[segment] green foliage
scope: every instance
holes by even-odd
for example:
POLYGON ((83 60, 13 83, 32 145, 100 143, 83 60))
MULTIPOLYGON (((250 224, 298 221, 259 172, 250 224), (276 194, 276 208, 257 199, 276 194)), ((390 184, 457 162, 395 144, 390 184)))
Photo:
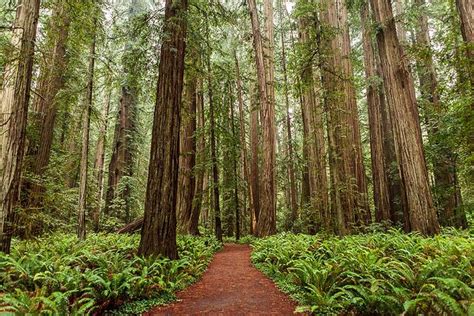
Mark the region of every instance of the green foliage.
POLYGON ((345 314, 349 313, 387 315, 465 315, 474 303, 473 277, 474 247, 472 234, 451 230, 432 238, 425 238, 415 234, 408 235, 396 230, 391 230, 385 233, 376 232, 363 235, 348 236, 344 238, 287 234, 282 234, 261 240, 255 240, 252 261, 261 270, 276 281, 283 290, 291 295, 303 305, 300 309, 318 314, 345 314))
POLYGON ((147 258, 135 255, 139 240, 139 235, 98 234, 89 235, 87 241, 81 242, 72 234, 56 234, 33 241, 24 241, 15 243, 10 256, 0 252, 0 271, 1 279, 0 292, 5 293, 0 298, 1 310, 19 313, 72 314, 79 315, 113 309, 126 302, 143 301, 141 304, 127 305, 127 308, 139 308, 164 299, 193 282, 204 272, 213 254, 221 245, 212 237, 179 236, 178 240, 179 260, 170 260, 166 258, 147 258))

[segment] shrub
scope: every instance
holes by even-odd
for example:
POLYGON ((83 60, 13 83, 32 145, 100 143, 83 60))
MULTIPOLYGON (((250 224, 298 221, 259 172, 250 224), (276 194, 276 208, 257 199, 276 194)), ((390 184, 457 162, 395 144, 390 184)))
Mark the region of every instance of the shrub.
POLYGON ((0 292, 4 293, 0 298, 0 311, 9 311, 21 314, 31 313, 54 314, 76 314, 99 313, 106 310, 115 308, 126 302, 148 299, 157 299, 163 296, 167 296, 193 282, 204 272, 214 253, 221 245, 212 237, 178 236, 179 260, 170 260, 166 258, 147 258, 135 255, 139 240, 139 235, 95 234, 89 235, 86 241, 78 241, 73 234, 57 234, 35 240, 14 243, 11 254, 0 253, 0 273, 1 279, 0 292))
POLYGON ((411 315, 467 315, 474 298, 473 281, 474 245, 472 235, 467 232, 448 231, 434 238, 426 238, 416 234, 405 234, 397 230, 391 230, 385 233, 377 232, 361 235, 353 235, 342 238, 332 237, 284 234, 254 241, 253 263, 261 270, 276 281, 279 286, 302 304, 300 309, 318 314, 361 314, 394 315, 400 314, 411 315))

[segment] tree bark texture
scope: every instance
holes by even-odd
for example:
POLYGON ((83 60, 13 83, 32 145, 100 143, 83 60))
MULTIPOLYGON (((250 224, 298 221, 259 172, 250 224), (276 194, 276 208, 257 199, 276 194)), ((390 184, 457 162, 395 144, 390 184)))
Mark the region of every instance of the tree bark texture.
POLYGON ((377 222, 387 221, 391 221, 390 187, 389 182, 390 162, 386 160, 384 154, 386 150, 384 141, 389 136, 385 134, 383 118, 383 112, 387 109, 383 108, 385 105, 383 94, 379 92, 382 88, 377 82, 378 77, 377 68, 377 64, 374 52, 374 47, 370 32, 371 18, 368 4, 364 3, 361 7, 361 19, 363 26, 363 45, 364 55, 365 73, 367 84, 367 96, 368 114, 370 138, 372 173, 374 201, 375 207, 375 218, 377 222))
MULTIPOLYGON (((322 228, 327 230, 330 228, 329 213, 328 181, 326 171, 326 152, 324 135, 323 108, 316 90, 321 90, 313 70, 312 60, 304 60, 301 69, 301 80, 303 129, 303 144, 306 154, 309 185, 310 203, 314 216, 312 216, 310 231, 314 233, 322 228)), ((300 28, 300 40, 303 45, 310 45, 313 40, 310 36, 308 18, 302 17, 299 22, 300 28)))
POLYGON ((190 230, 192 214, 192 207, 196 184, 196 180, 194 172, 196 161, 196 140, 195 136, 196 130, 197 90, 197 79, 190 75, 185 90, 185 99, 182 104, 182 112, 180 142, 180 149, 178 185, 178 198, 177 203, 178 225, 179 231, 186 233, 191 233, 190 230))
POLYGON ((38 91, 33 103, 33 110, 36 115, 34 122, 39 132, 38 142, 30 142, 30 150, 32 154, 30 158, 33 164, 33 172, 37 175, 41 176, 49 163, 54 133, 53 134, 57 112, 57 93, 64 87, 65 81, 65 74, 67 67, 67 61, 66 50, 69 34, 70 18, 69 5, 63 1, 58 1, 51 19, 51 24, 52 31, 48 40, 51 41, 51 51, 46 52, 41 68, 37 91, 38 91))
POLYGON ((391 121, 393 125, 396 154, 402 186, 406 196, 409 218, 409 229, 430 235, 439 232, 439 225, 428 180, 428 174, 425 161, 419 118, 416 101, 413 80, 409 71, 406 61, 403 57, 403 51, 398 39, 390 0, 370 0, 371 5, 374 11, 375 19, 380 26, 377 36, 377 41, 381 62, 381 66, 391 121))
POLYGON ((152 138, 148 179, 145 206, 144 221, 138 253, 145 256, 156 255, 162 255, 175 260, 178 256, 176 242, 176 207, 178 175, 181 93, 183 89, 184 61, 186 44, 185 43, 187 25, 185 17, 188 6, 188 0, 177 1, 167 0, 165 7, 165 15, 163 29, 164 36, 161 50, 159 72, 152 138))
POLYGON ((273 86, 274 79, 273 60, 273 10, 271 0, 264 0, 265 26, 265 44, 260 32, 260 27, 255 0, 248 0, 249 10, 251 20, 258 82, 260 102, 260 115, 262 120, 263 142, 262 168, 260 194, 260 210, 257 223, 257 235, 261 237, 270 235, 276 233, 276 184, 275 180, 276 142, 274 91, 273 86))
POLYGON ((21 0, 17 8, 11 41, 12 46, 18 49, 18 55, 14 62, 7 65, 5 71, 5 76, 0 94, 0 112, 2 116, 0 123, 0 157, 1 161, 0 169, 0 251, 10 253, 11 238, 13 233, 13 212, 18 203, 18 198, 20 183, 22 163, 25 147, 26 127, 31 84, 35 40, 40 4, 40 0, 21 0))

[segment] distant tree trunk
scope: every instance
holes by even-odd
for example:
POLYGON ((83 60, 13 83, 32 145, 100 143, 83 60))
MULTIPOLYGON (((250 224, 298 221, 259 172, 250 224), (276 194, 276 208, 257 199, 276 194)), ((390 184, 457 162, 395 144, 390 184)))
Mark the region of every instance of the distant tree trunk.
POLYGON ((186 30, 187 26, 185 16, 188 6, 188 0, 175 1, 167 0, 165 7, 165 15, 163 29, 163 33, 167 35, 163 39, 161 50, 156 102, 152 138, 149 172, 145 205, 144 221, 138 253, 146 256, 155 255, 162 255, 172 259, 178 259, 176 240, 176 207, 178 175, 181 94, 183 89, 183 84, 186 30))
POLYGON ((125 203, 125 214, 124 218, 125 222, 130 222, 130 207, 129 203, 130 197, 130 192, 129 183, 125 183, 125 188, 119 188, 120 183, 124 177, 129 177, 133 176, 133 134, 136 127, 135 118, 137 92, 135 88, 131 86, 126 85, 122 86, 120 103, 115 126, 113 145, 113 149, 108 169, 108 178, 105 203, 105 213, 110 215, 113 208, 113 200, 118 197, 125 203))
POLYGON ((363 3, 361 7, 361 19, 363 26, 363 44, 364 54, 365 72, 367 84, 367 96, 369 125, 372 169, 373 189, 375 208, 375 217, 377 222, 387 221, 391 220, 390 187, 389 179, 390 165, 386 160, 384 154, 386 150, 384 141, 388 137, 385 133, 383 118, 383 113, 385 110, 383 96, 378 90, 383 88, 378 85, 376 80, 378 76, 376 62, 373 45, 370 32, 371 18, 370 19, 369 7, 367 3, 363 3))
POLYGON ((252 29, 254 41, 254 47, 260 99, 260 108, 262 120, 263 140, 262 171, 260 194, 260 210, 257 223, 257 235, 261 237, 270 235, 276 233, 276 203, 275 162, 276 158, 275 153, 275 118, 273 82, 274 81, 273 68, 273 12, 271 0, 265 0, 264 3, 266 39, 267 46, 264 55, 264 49, 262 37, 260 33, 260 28, 255 0, 248 0, 249 9, 252 25, 252 29))
POLYGON ((136 15, 140 12, 140 0, 132 0, 129 7, 128 14, 128 23, 132 26, 125 45, 126 50, 122 60, 122 65, 124 74, 119 109, 117 113, 111 159, 108 168, 108 177, 105 201, 105 213, 108 214, 115 210, 115 216, 122 217, 125 222, 131 221, 131 200, 132 188, 131 179, 134 174, 135 164, 136 140, 137 136, 136 131, 137 121, 137 104, 140 91, 140 84, 138 79, 140 68, 140 61, 137 56, 141 53, 135 48, 137 38, 139 33, 133 25, 136 19, 136 15), (120 208, 113 204, 116 198, 119 202, 120 208), (124 214, 119 213, 123 210, 124 214))
POLYGON ((413 81, 406 63, 403 57, 403 52, 397 36, 390 0, 371 0, 370 2, 374 11, 376 22, 385 27, 378 30, 377 40, 381 62, 381 67, 385 85, 390 116, 393 125, 396 153, 402 185, 406 195, 409 217, 409 228, 413 231, 418 231, 424 234, 433 234, 439 232, 439 225, 428 181, 428 175, 425 161, 419 120, 413 81))
MULTIPOLYGON (((238 187, 238 160, 239 154, 235 144, 234 143, 233 154, 233 168, 234 196, 235 218, 235 236, 236 240, 240 239, 240 211, 240 207, 238 187)), ((230 115, 232 135, 233 139, 235 140, 237 136, 236 134, 234 112, 234 102, 230 102, 230 115)))
POLYGON ((259 112, 257 103, 255 99, 254 90, 252 87, 250 95, 251 102, 250 125, 250 146, 251 152, 250 175, 250 182, 252 205, 253 206, 251 214, 251 232, 256 235, 256 225, 259 217, 260 207, 260 200, 259 198, 260 194, 259 171, 258 164, 259 166, 259 127, 258 112, 259 112))
POLYGON ((100 127, 98 139, 97 143, 94 164, 94 169, 96 181, 98 188, 96 197, 97 205, 93 211, 92 216, 93 223, 95 232, 99 232, 99 225, 101 206, 102 199, 103 195, 104 183, 104 174, 105 152, 108 124, 108 119, 110 107, 112 88, 109 88, 103 108, 101 117, 102 121, 100 127))
POLYGON ((249 207, 251 213, 254 208, 254 203, 252 194, 250 174, 249 173, 247 146, 246 137, 246 132, 244 116, 244 106, 242 88, 242 82, 240 72, 240 68, 237 56, 236 51, 234 51, 234 55, 236 68, 237 92, 238 97, 239 113, 240 135, 240 145, 241 151, 240 155, 242 160, 243 172, 246 185, 246 190, 249 202, 249 207))
MULTIPOLYGON (((34 128, 38 131, 39 135, 37 139, 31 139, 27 155, 33 174, 40 177, 44 172, 49 163, 54 133, 54 127, 58 109, 56 97, 59 91, 64 87, 65 81, 65 74, 67 65, 66 48, 68 39, 70 20, 70 14, 68 4, 63 1, 56 1, 52 16, 50 21, 51 25, 51 31, 48 35, 48 44, 49 50, 45 52, 40 71, 40 77, 37 86, 38 93, 34 99, 32 106, 36 116, 33 120, 34 128)), ((42 203, 42 192, 44 188, 40 185, 34 184, 27 188, 28 200, 27 202, 30 207, 39 207, 42 203)))
POLYGON ((196 181, 194 173, 196 162, 196 141, 195 134, 196 130, 197 88, 197 78, 190 77, 186 86, 185 99, 182 104, 182 113, 180 141, 180 149, 178 185, 177 213, 178 215, 178 225, 179 231, 190 234, 190 230, 192 213, 192 205, 195 191, 196 181))
POLYGON ((213 92, 211 74, 211 70, 210 55, 208 58, 208 94, 210 114, 211 142, 211 152, 212 170, 212 174, 213 184, 212 182, 213 194, 214 209, 215 219, 215 234, 217 239, 222 242, 222 233, 221 214, 220 205, 219 182, 219 177, 217 156, 216 133, 216 122, 214 105, 213 98, 213 92))
MULTIPOLYGON (((309 188, 309 199, 314 215, 311 221, 310 233, 316 233, 323 226, 326 230, 330 230, 328 188, 326 169, 326 152, 324 136, 323 111, 320 101, 315 89, 317 88, 313 70, 312 60, 305 60, 301 68, 302 70, 300 75, 301 79, 303 130, 303 143, 307 167, 307 173, 309 188)), ((311 45, 312 40, 310 37, 308 19, 302 16, 299 21, 300 29, 300 40, 303 45, 311 45)))
MULTIPOLYGON (((284 79, 284 92, 285 96, 286 118, 286 126, 288 149, 288 154, 289 164, 288 168, 289 192, 289 196, 291 215, 290 220, 293 225, 297 219, 298 215, 298 205, 297 198, 296 179, 295 175, 294 158, 293 139, 291 127, 290 105, 289 98, 289 83, 287 70, 286 51, 285 37, 285 33, 282 29, 281 34, 282 64, 284 79)), ((283 5, 282 0, 280 0, 280 18, 283 23, 283 5)))
POLYGON ((417 60, 418 75, 420 84, 422 107, 424 109, 428 125, 428 131, 430 142, 434 143, 435 153, 435 158, 433 161, 435 186, 438 193, 438 202, 440 209, 439 217, 441 225, 461 227, 466 222, 464 212, 457 214, 456 209, 460 207, 458 203, 455 175, 455 158, 452 149, 443 141, 443 137, 440 133, 440 119, 445 113, 440 98, 438 90, 438 83, 432 55, 431 42, 429 34, 428 18, 424 12, 425 4, 425 0, 415 0, 415 3, 420 11, 420 15, 417 20, 418 22, 416 36, 417 44, 423 53, 417 60), (460 214, 460 218, 455 217, 460 214))
POLYGON ((18 198, 20 183, 22 163, 25 147, 25 143, 28 108, 29 103, 36 32, 40 4, 40 0, 21 0, 17 7, 11 40, 12 46, 19 49, 17 59, 6 66, 5 72, 12 80, 4 79, 0 92, 0 112, 2 116, 0 123, 0 155, 1 159, 0 170, 0 251, 10 253, 11 238, 13 233, 13 212, 18 203, 18 198))
POLYGON ((82 140, 79 182, 80 182, 79 189, 79 198, 78 221, 77 237, 84 241, 86 237, 86 220, 87 198, 88 165, 89 146, 90 124, 90 116, 92 108, 93 99, 95 58, 96 42, 96 37, 97 17, 94 20, 94 32, 90 49, 88 77, 87 93, 83 115, 82 130, 82 140))
POLYGON ((198 227, 203 201, 203 195, 205 194, 204 185, 204 178, 206 174, 205 170, 206 156, 205 120, 204 106, 203 83, 202 79, 198 79, 197 82, 198 86, 197 91, 196 115, 197 121, 197 136, 196 155, 195 178, 196 183, 192 207, 189 229, 189 233, 193 235, 200 235, 198 227))

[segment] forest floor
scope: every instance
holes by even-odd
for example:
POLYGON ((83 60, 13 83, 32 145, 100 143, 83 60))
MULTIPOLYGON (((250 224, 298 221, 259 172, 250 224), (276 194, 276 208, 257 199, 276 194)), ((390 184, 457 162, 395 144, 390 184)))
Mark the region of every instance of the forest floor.
POLYGON ((177 301, 168 305, 159 307, 150 311, 144 315, 293 315, 297 305, 277 288, 274 283, 254 267, 250 261, 251 248, 247 245, 225 244, 224 248, 217 253, 200 281, 177 294, 177 301))

